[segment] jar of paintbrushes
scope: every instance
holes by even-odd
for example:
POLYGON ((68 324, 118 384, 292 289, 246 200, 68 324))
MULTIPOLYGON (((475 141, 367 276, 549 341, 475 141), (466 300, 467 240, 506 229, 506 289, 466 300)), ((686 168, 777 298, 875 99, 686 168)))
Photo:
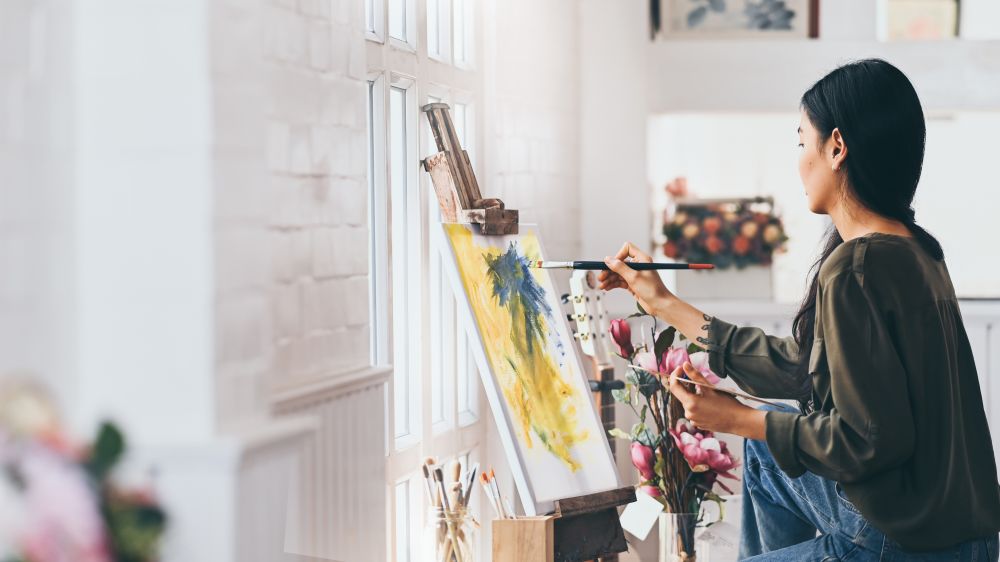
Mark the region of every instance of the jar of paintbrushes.
POLYGON ((453 461, 444 467, 437 466, 433 458, 429 458, 424 461, 423 470, 429 503, 429 507, 423 560, 437 562, 475 562, 476 531, 479 526, 468 509, 473 485, 478 466, 463 471, 459 461, 453 461))

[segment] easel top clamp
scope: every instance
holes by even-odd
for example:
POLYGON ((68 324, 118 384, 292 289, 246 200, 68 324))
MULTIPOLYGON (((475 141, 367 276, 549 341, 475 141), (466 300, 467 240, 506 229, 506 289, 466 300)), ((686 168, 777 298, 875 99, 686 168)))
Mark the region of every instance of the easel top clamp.
MULTIPOLYGON (((448 105, 444 103, 432 103, 421 107, 427 116, 439 153, 426 158, 422 163, 431 178, 438 200, 443 222, 476 224, 483 235, 510 235, 518 233, 518 211, 505 208, 502 200, 482 197, 468 154, 461 146, 451 118, 448 105)), ((610 560, 615 559, 615 554, 628 550, 616 508, 635 501, 635 490, 631 486, 598 493, 555 501, 553 552, 547 553, 556 562, 580 561, 600 558, 610 560)))
POLYGON ((461 146, 451 118, 448 105, 444 103, 431 103, 422 107, 428 118, 439 153, 426 158, 421 163, 430 175, 438 200, 443 222, 471 224, 478 225, 483 235, 509 235, 518 233, 519 214, 517 210, 507 209, 500 199, 482 197, 468 154, 461 146))

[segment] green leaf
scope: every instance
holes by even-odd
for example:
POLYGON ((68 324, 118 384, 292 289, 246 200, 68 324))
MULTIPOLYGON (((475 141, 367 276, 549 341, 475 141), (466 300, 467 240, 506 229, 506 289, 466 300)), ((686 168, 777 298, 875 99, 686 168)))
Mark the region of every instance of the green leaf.
POLYGON ((639 315, 644 315, 642 316, 648 315, 648 312, 644 310, 644 309, 641 304, 637 301, 636 300, 636 305, 638 312, 639 315))
POLYGON ((648 410, 648 405, 643 405, 641 411, 639 419, 640 419, 640 422, 644 423, 645 421, 648 410))
POLYGON ((656 460, 654 464, 654 471, 656 475, 663 475, 665 468, 665 461, 662 455, 656 454, 656 460))
POLYGON ((622 430, 618 428, 613 428, 608 430, 608 434, 616 438, 631 440, 631 436, 622 430))
POLYGON ((635 385, 640 393, 647 399, 662 388, 661 384, 655 376, 644 370, 631 368, 626 376, 626 380, 630 383, 635 385))
POLYGON ((658 361, 670 346, 674 343, 676 336, 676 327, 671 326, 660 332, 654 343, 654 353, 658 361))
POLYGON ((713 492, 707 492, 704 496, 703 500, 713 501, 718 505, 719 511, 719 516, 717 520, 710 523, 705 527, 710 526, 715 523, 722 521, 725 517, 725 513, 724 506, 726 500, 713 492))
POLYGON ((120 430, 113 424, 109 422, 103 422, 100 427, 89 459, 85 464, 91 475, 98 481, 104 480, 113 467, 117 464, 125 450, 125 439, 120 430))
POLYGON ((705 351, 705 349, 698 345, 694 343, 689 343, 688 348, 687 346, 687 351, 689 355, 703 351, 705 351))
POLYGON ((633 435, 632 440, 655 449, 659 443, 658 437, 643 424, 636 424, 633 428, 633 435))
POLYGON ((612 389, 612 395, 613 399, 617 402, 628 404, 631 402, 631 396, 630 392, 626 389, 612 389))

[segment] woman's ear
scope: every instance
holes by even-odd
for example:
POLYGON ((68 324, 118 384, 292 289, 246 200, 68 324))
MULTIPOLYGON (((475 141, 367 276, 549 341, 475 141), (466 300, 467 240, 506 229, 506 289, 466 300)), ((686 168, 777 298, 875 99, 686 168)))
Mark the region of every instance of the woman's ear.
POLYGON ((831 134, 830 141, 831 158, 830 160, 832 170, 836 172, 840 169, 847 156, 848 152, 847 146, 838 128, 834 128, 831 134))

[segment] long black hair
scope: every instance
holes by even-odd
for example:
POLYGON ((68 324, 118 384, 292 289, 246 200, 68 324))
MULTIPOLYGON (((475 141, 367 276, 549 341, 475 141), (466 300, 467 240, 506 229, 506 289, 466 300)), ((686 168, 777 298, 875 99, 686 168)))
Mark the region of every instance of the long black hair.
MULTIPOLYGON (((903 222, 923 248, 936 260, 943 260, 943 251, 938 241, 915 222, 912 202, 921 173, 924 154, 926 130, 924 115, 916 92, 907 77, 896 67, 881 59, 867 59, 844 65, 827 74, 802 95, 801 106, 818 133, 820 148, 837 128, 848 147, 848 155, 842 165, 846 167, 848 196, 869 210, 881 216, 903 222)), ((809 385, 808 362, 813 341, 819 270, 824 262, 843 241, 835 226, 831 225, 827 232, 822 253, 810 270, 812 277, 809 288, 794 319, 792 329, 800 350, 799 378, 809 385)))

